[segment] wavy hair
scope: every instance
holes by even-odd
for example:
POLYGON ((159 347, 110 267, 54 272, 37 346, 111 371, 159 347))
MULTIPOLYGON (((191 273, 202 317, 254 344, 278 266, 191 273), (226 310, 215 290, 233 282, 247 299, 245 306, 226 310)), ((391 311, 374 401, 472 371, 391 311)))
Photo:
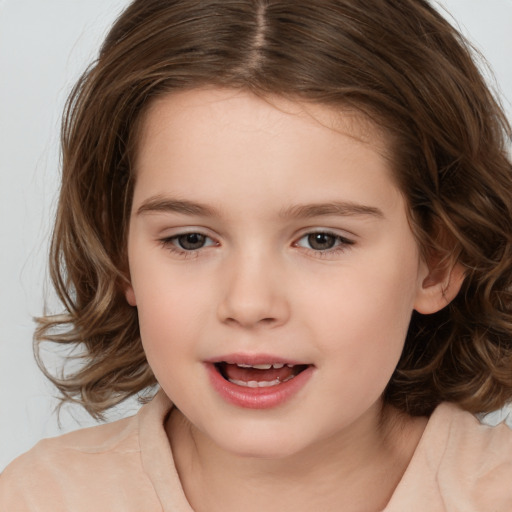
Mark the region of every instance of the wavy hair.
POLYGON ((207 85, 247 90, 260 95, 279 95, 326 105, 334 109, 355 109, 371 119, 393 142, 394 175, 407 201, 410 224, 423 253, 442 266, 462 265, 466 274, 461 292, 447 307, 434 315, 413 314, 402 357, 383 396, 387 402, 412 415, 428 415, 442 401, 451 401, 474 413, 494 410, 512 398, 512 167, 506 151, 511 138, 511 128, 476 66, 472 47, 426 0, 135 0, 121 15, 109 33, 94 64, 81 77, 68 100, 62 127, 62 183, 50 255, 50 274, 65 312, 41 317, 34 337, 37 363, 60 390, 63 399, 80 403, 95 417, 124 399, 156 384, 141 344, 136 309, 128 305, 123 294, 127 281, 126 239, 134 180, 132 168, 141 119, 149 104, 160 95, 207 85), (79 349, 80 367, 56 376, 46 369, 39 350, 45 341, 79 349))

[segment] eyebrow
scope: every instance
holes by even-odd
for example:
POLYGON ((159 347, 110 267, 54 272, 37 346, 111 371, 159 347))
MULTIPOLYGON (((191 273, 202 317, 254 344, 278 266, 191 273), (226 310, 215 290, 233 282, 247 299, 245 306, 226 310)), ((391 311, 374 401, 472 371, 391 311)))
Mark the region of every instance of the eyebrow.
MULTIPOLYGON (((290 218, 305 219, 323 216, 335 215, 336 216, 367 216, 379 218, 384 218, 383 212, 378 208, 351 202, 344 202, 334 201, 334 202, 299 205, 293 205, 281 211, 278 215, 282 218, 290 218)), ((192 215, 210 217, 221 217, 220 212, 215 208, 197 202, 155 196, 145 200, 137 210, 137 215, 148 213, 177 213, 187 215, 192 215)))
POLYGON ((338 216, 369 216, 379 218, 384 218, 384 214, 379 208, 360 204, 352 202, 345 202, 333 201, 335 202, 301 205, 294 205, 281 212, 279 216, 286 218, 290 217, 295 218, 304 219, 316 217, 333 215, 338 216))
POLYGON ((137 210, 137 215, 147 213, 156 213, 160 212, 179 213, 187 215, 208 216, 219 216, 219 212, 215 209, 211 207, 195 202, 162 197, 160 196, 154 196, 143 202, 141 206, 137 210))

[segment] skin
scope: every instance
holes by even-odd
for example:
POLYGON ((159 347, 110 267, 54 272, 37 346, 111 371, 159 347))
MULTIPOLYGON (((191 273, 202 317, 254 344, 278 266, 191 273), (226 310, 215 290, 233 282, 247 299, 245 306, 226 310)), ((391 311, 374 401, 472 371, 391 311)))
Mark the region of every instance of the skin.
POLYGON ((392 177, 388 143, 377 128, 350 113, 334 114, 329 108, 274 98, 270 102, 241 91, 201 89, 169 95, 154 102, 147 112, 139 142, 133 205, 130 222, 128 249, 131 285, 126 291, 127 302, 138 308, 142 341, 150 364, 162 388, 176 405, 166 425, 184 490, 195 511, 265 511, 269 505, 280 511, 322 510, 371 511, 384 508, 409 462, 427 421, 406 417, 382 403, 381 396, 401 354, 412 310, 431 313, 447 304, 452 288, 445 275, 433 277, 421 256, 407 220, 405 202, 392 177), (312 364, 312 376, 300 391, 280 406, 262 410, 239 407, 224 400, 211 386, 204 362, 230 354, 262 354, 312 364), (188 251, 179 246, 185 232, 204 235, 204 246, 188 251), (312 245, 309 233, 328 233, 333 247, 322 251, 312 245), (332 205, 314 209, 309 205, 332 205))

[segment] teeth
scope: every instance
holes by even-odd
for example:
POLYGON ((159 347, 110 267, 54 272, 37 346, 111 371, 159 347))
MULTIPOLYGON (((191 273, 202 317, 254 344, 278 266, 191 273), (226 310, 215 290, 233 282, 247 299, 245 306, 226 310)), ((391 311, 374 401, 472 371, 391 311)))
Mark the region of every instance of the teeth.
POLYGON ((286 382, 294 378, 293 374, 282 381, 278 378, 271 381, 244 381, 233 379, 227 379, 232 383, 239 386, 253 388, 273 387, 286 382))
POLYGON ((270 381, 249 381, 247 382, 233 379, 229 379, 230 382, 236 385, 244 387, 255 388, 270 387, 278 385, 281 383, 279 379, 277 379, 270 381))
POLYGON ((272 381, 247 381, 249 382, 233 379, 229 379, 230 382, 234 384, 239 386, 252 388, 265 387, 269 387, 279 385, 280 383, 279 379, 276 379, 272 381))
MULTIPOLYGON (((270 363, 265 364, 261 364, 251 365, 243 363, 237 363, 236 365, 241 368, 252 368, 260 370, 267 370, 272 368, 277 369, 283 368, 285 364, 277 363, 270 364, 270 363)), ((290 368, 294 366, 290 364, 286 365, 290 368)), ((233 363, 229 363, 227 364, 231 364, 233 363)))
POLYGON ((252 368, 260 370, 267 370, 271 368, 272 368, 272 364, 264 364, 250 365, 242 363, 236 365, 239 367, 242 368, 252 368))

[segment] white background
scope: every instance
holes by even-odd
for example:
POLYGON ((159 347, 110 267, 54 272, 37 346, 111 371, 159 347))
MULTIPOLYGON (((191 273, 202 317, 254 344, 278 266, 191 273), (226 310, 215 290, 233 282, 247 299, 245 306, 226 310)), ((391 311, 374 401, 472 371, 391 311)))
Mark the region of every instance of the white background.
MULTIPOLYGON (((59 155, 58 146, 60 117, 65 99, 72 85, 95 56, 107 29, 129 0, 0 0, 0 471, 12 458, 31 447, 37 440, 94 423, 82 410, 73 407, 64 409, 61 415, 62 429, 58 428, 57 415, 51 411, 56 404, 53 387, 41 376, 34 362, 32 352, 33 316, 42 314, 45 297, 52 305, 52 294, 47 284, 46 259, 58 184, 59 155)), ((510 118, 512 111, 512 0, 441 0, 441 4, 446 7, 463 30, 487 58, 493 68, 501 97, 510 118)), ((132 401, 110 418, 134 411, 137 406, 132 401)))

